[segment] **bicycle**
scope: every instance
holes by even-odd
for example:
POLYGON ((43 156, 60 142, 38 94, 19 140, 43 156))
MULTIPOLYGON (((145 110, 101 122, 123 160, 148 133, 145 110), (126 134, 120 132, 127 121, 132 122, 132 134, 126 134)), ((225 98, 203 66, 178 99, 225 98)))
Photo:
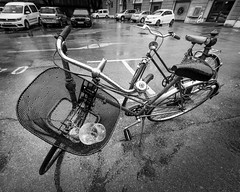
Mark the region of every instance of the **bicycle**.
POLYGON ((140 28, 148 30, 156 39, 149 43, 149 51, 139 64, 137 69, 130 83, 129 89, 122 88, 119 84, 102 72, 108 60, 103 59, 98 66, 94 68, 86 64, 71 58, 67 54, 66 39, 71 30, 70 26, 65 27, 61 34, 56 36, 56 52, 60 55, 63 67, 59 66, 47 69, 35 78, 20 96, 17 105, 17 116, 20 123, 23 127, 52 146, 44 160, 39 170, 40 175, 46 173, 60 155, 65 151, 77 155, 84 156, 93 154, 102 150, 111 138, 121 110, 127 116, 134 116, 137 120, 123 129, 125 140, 129 142, 132 138, 129 128, 140 123, 142 124, 139 144, 140 146, 146 118, 152 121, 158 122, 174 118, 187 112, 195 108, 218 93, 220 87, 217 81, 217 74, 221 65, 220 58, 210 51, 212 46, 217 42, 216 33, 212 33, 211 37, 193 36, 188 36, 186 39, 194 44, 186 53, 182 64, 174 65, 170 70, 166 65, 158 53, 158 47, 157 39, 160 38, 174 37, 176 39, 181 39, 174 32, 170 32, 164 35, 158 31, 152 29, 146 25, 141 25, 140 28), (162 83, 164 88, 158 93, 152 96, 147 95, 148 83, 154 79, 154 74, 144 75, 146 68, 150 63, 154 64, 160 74, 164 77, 162 83), (70 71, 70 67, 70 63, 90 73, 91 80, 87 80, 86 75, 70 71), (166 76, 152 56, 154 53, 170 75, 166 76), (206 44, 204 50, 193 53, 192 49, 195 44, 206 44), (119 94, 125 98, 122 104, 119 104, 118 100, 112 96, 111 92, 119 94), (210 58, 214 60, 214 69, 206 62, 206 58, 210 58), (86 140, 85 132, 89 128, 91 128, 90 140, 86 140), (129 100, 134 104, 129 107, 129 100), (200 97, 200 101, 195 100, 200 97))

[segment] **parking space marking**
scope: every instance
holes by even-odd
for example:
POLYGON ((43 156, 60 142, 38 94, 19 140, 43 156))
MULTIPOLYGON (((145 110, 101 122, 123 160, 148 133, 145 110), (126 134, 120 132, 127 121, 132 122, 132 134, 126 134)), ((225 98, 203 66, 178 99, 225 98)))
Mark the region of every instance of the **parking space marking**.
POLYGON ((1 69, 0 67, 0 72, 3 72, 7 70, 7 68, 1 69))
POLYGON ((127 69, 129 70, 132 75, 134 75, 135 72, 129 65, 125 60, 122 60, 122 62, 127 69))
MULTIPOLYGON (((105 47, 112 45, 123 44, 121 43, 100 43, 98 44, 92 44, 82 47, 72 48, 68 48, 68 50, 74 50, 89 49, 93 49, 105 47)), ((22 53, 37 52, 41 52, 56 51, 56 48, 52 49, 35 49, 25 50, 9 51, 6 53, 22 53)))
POLYGON ((24 72, 28 69, 28 66, 21 66, 23 67, 19 67, 12 72, 11 74, 15 74, 14 75, 23 73, 24 72))

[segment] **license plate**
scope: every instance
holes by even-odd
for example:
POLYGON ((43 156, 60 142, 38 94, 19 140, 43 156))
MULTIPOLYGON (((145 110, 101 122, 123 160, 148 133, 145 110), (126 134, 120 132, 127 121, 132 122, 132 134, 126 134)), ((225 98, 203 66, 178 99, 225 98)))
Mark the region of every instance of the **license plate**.
POLYGON ((3 25, 10 25, 12 23, 3 23, 3 25))
POLYGON ((78 22, 78 24, 84 24, 84 22, 78 22))

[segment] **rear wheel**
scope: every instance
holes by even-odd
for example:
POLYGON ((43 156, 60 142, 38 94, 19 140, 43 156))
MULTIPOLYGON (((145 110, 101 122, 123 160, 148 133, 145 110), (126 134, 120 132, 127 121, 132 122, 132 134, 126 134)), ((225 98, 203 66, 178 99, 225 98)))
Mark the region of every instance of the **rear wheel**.
POLYGON ((140 23, 144 23, 145 22, 145 18, 144 17, 140 19, 140 23))
POLYGON ((123 15, 121 18, 121 21, 124 21, 125 19, 125 17, 123 15))
POLYGON ((62 20, 60 20, 59 24, 60 25, 58 26, 62 28, 64 25, 62 20))
POLYGON ((24 24, 25 29, 30 29, 30 25, 28 21, 26 20, 25 19, 24 24))
POLYGON ((41 20, 42 19, 38 18, 38 26, 41 26, 41 20))
POLYGON ((170 95, 165 99, 159 103, 156 107, 152 108, 150 112, 150 116, 148 118, 150 121, 159 122, 171 119, 179 116, 184 114, 197 107, 209 99, 212 93, 214 88, 210 86, 211 85, 207 86, 203 82, 199 82, 199 83, 185 87, 185 93, 181 94, 179 90, 177 90, 170 95), (189 93, 188 89, 192 91, 189 93))
POLYGON ((169 24, 169 27, 173 27, 172 26, 174 22, 174 19, 173 18, 169 24))

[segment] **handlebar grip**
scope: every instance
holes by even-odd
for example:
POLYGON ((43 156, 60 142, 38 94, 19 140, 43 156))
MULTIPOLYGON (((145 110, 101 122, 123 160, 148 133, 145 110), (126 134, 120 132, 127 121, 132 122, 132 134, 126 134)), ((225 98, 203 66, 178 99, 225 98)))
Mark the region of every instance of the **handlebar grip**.
POLYGON ((182 39, 177 35, 174 35, 173 37, 178 40, 182 39))
POLYGON ((63 38, 63 42, 65 40, 71 31, 71 27, 69 24, 68 27, 67 25, 59 35, 60 36, 63 38))

